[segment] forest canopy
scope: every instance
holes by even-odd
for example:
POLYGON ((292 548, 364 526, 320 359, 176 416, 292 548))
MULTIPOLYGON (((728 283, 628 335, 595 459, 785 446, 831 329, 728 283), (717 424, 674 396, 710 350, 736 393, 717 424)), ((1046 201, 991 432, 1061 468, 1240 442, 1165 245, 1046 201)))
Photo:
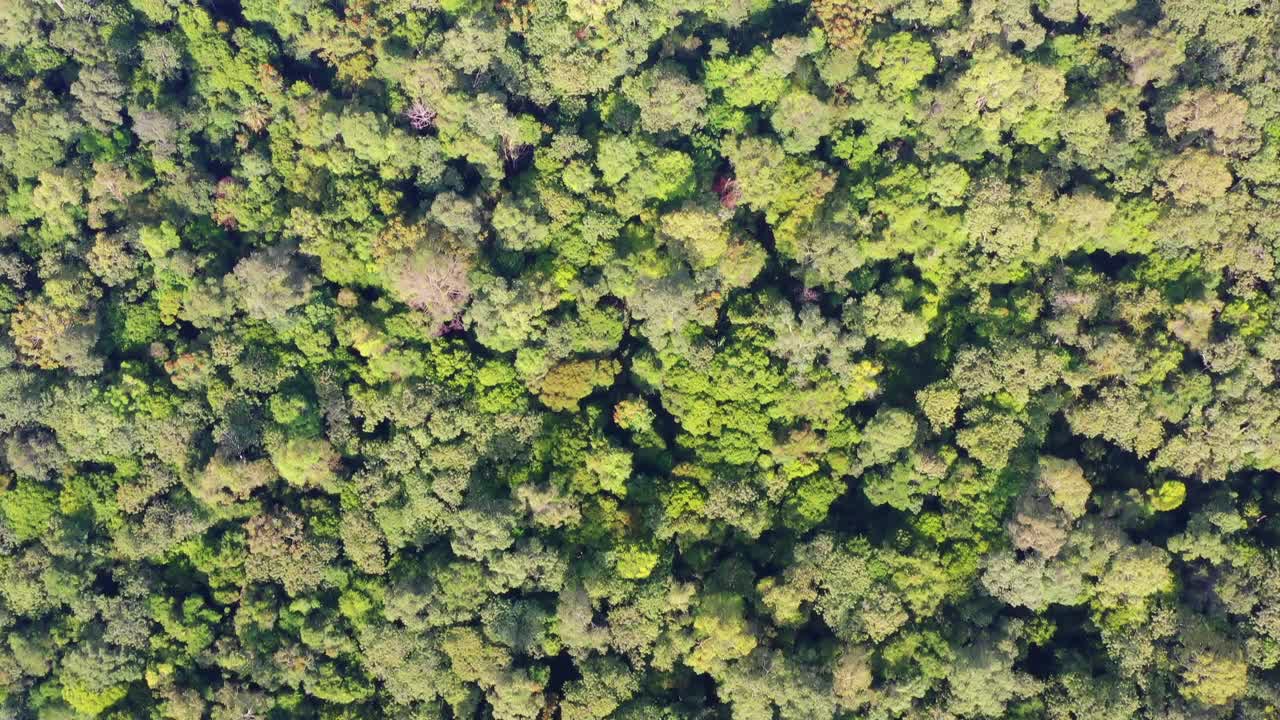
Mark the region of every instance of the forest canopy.
POLYGON ((1253 0, 0 0, 0 718, 137 720, 1265 720, 1280 712, 1280 2, 1253 0))

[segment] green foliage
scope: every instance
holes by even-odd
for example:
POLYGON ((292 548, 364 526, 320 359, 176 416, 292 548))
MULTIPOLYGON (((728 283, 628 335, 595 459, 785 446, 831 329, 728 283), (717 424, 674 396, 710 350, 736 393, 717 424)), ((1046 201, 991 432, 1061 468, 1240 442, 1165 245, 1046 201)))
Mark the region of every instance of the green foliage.
POLYGON ((331 446, 327 441, 317 438, 283 438, 267 444, 277 472, 287 481, 297 486, 322 486, 333 477, 333 469, 338 459, 331 446))
POLYGON ((702 113, 706 103, 705 92, 702 87, 687 79, 676 66, 660 65, 638 75, 625 78, 622 84, 623 95, 639 108, 641 127, 650 132, 676 131, 687 134, 701 123, 702 113))
POLYGON ((62 697, 76 712, 89 717, 97 717, 110 707, 126 697, 128 689, 123 686, 113 686, 103 690, 85 687, 77 683, 62 686, 62 697))
POLYGON ((637 580, 648 578, 656 566, 659 559, 658 555, 636 546, 627 546, 614 552, 614 562, 618 576, 626 579, 637 580))
POLYGON ((154 261, 164 257, 174 250, 178 249, 181 244, 181 240, 175 228, 167 221, 158 226, 151 226, 140 228, 138 235, 138 242, 154 261))
POLYGON ((57 512, 57 493, 41 483, 24 479, 0 494, 0 510, 16 538, 21 541, 28 541, 38 538, 47 531, 51 520, 57 512))
POLYGON ((659 720, 1113 720, 1277 718, 1280 657, 1280 503, 1272 487, 1280 464, 1280 212, 1279 4, 1249 0, 815 0, 238 2, 15 0, 0 3, 0 718, 659 720))
POLYGON ((722 91, 725 101, 735 107, 746 108, 754 105, 771 104, 777 101, 786 90, 788 70, 786 60, 762 47, 753 50, 750 55, 743 57, 715 58, 708 62, 704 70, 706 75, 705 85, 710 89, 722 91))
POLYGON ((811 94, 793 91, 786 94, 778 102, 770 118, 771 126, 783 139, 782 147, 789 153, 804 154, 814 150, 821 139, 831 133, 837 118, 835 110, 811 94))
POLYGON ((886 463, 891 460, 899 451, 912 445, 917 428, 916 419, 909 413, 898 408, 881 407, 863 429, 862 438, 858 452, 861 463, 867 467, 886 463))
POLYGON ((1181 507, 1185 500, 1187 492, 1185 484, 1179 481, 1164 481, 1158 488, 1148 491, 1150 506, 1158 512, 1169 512, 1181 507))
POLYGON ((1220 706, 1228 704, 1246 690, 1248 668, 1241 655, 1240 648, 1204 625, 1197 625, 1189 628, 1181 640, 1181 646, 1177 655, 1181 666, 1179 692, 1186 697, 1209 706, 1220 706))
POLYGON ((714 674, 723 672, 728 661, 743 657, 752 651, 759 641, 751 634, 744 615, 744 604, 741 598, 722 593, 704 596, 694 617, 693 626, 697 643, 685 661, 696 671, 714 674))
POLYGON ((579 401, 593 392, 596 388, 608 386, 621 368, 616 361, 585 360, 561 364, 554 367, 545 375, 539 384, 539 397, 551 410, 577 410, 579 401))

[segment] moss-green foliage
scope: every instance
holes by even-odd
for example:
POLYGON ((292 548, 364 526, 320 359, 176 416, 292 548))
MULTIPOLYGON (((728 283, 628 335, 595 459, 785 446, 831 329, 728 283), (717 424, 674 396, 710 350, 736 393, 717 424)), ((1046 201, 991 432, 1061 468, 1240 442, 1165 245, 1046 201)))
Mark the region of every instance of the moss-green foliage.
POLYGON ((0 509, 9 527, 18 540, 23 541, 33 540, 47 532, 50 522, 57 512, 57 493, 52 489, 39 482, 28 480, 21 480, 15 486, 8 488, 0 498, 0 509))
POLYGON ((205 720, 402 718, 522 720, 1214 720, 1280 717, 1280 498, 1280 230, 1280 4, 1250 0, 558 0, 322 1, 0 0, 0 717, 205 720))
POLYGON ((1179 481, 1164 481, 1155 489, 1148 491, 1151 507, 1155 510, 1161 512, 1167 512, 1175 510, 1181 506, 1185 500, 1187 492, 1185 484, 1179 481))

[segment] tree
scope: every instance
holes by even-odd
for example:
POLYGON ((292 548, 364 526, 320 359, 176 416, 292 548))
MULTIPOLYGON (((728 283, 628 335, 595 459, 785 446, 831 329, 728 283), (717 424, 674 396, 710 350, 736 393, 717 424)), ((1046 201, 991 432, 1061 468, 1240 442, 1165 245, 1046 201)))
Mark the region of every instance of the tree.
POLYGON ((0 499, 0 509, 14 537, 20 542, 38 539, 48 530, 49 524, 57 512, 56 502, 57 498, 56 493, 39 482, 23 480, 15 487, 8 489, 0 499))
POLYGON ((686 257, 693 269, 700 270, 715 266, 729 249, 731 233, 715 208, 689 203, 679 209, 663 215, 661 223, 662 234, 686 257))
POLYGON ((129 683, 141 678, 141 669, 136 659, 96 638, 91 638, 69 651, 62 659, 60 677, 62 681, 61 696, 76 712, 91 716, 97 716, 126 697, 129 683))
POLYGON ((467 277, 468 268, 460 259, 427 251, 419 251, 401 262, 400 267, 393 273, 392 286, 397 296, 410 307, 425 312, 435 324, 443 324, 458 316, 470 297, 470 287, 467 277))
POLYGON ((334 477, 334 470, 340 459, 327 440, 316 437, 290 437, 278 434, 268 435, 267 446, 271 457, 271 461, 279 475, 291 484, 302 487, 314 486, 325 487, 334 477))
POLYGON ((203 502, 215 506, 227 506, 246 500, 255 489, 265 486, 277 477, 277 473, 268 461, 260 460, 245 462, 232 461, 214 456, 192 484, 192 493, 203 502))
POLYGON ((726 145, 723 152, 733 165, 742 193, 742 201, 756 210, 764 211, 770 224, 777 225, 785 216, 792 216, 797 220, 806 219, 815 213, 821 201, 834 187, 834 178, 825 172, 821 164, 794 159, 786 155, 779 144, 765 138, 750 137, 726 145))
POLYGON ((121 99, 126 88, 111 66, 94 65, 81 68, 70 89, 71 95, 78 100, 78 113, 90 127, 105 134, 123 123, 121 99))
POLYGON ((1177 690, 1186 698, 1211 706, 1221 706, 1227 704, 1244 692, 1247 684, 1248 669, 1239 647, 1234 645, 1226 638, 1216 633, 1201 620, 1191 619, 1189 627, 1184 627, 1180 645, 1176 655, 1181 669, 1180 676, 1182 681, 1177 690))
POLYGON ((1179 66, 1186 61, 1187 38, 1173 29, 1172 23, 1164 22, 1154 28, 1147 28, 1132 24, 1126 25, 1115 35, 1114 46, 1119 48, 1128 67, 1130 81, 1133 86, 1141 88, 1151 84, 1161 88, 1176 77, 1179 66))
POLYGON ((848 50, 857 49, 863 41, 869 25, 876 15, 876 9, 872 4, 857 0, 823 0, 814 6, 813 11, 831 38, 832 44, 839 48, 848 50))
POLYGON ((1170 194, 1180 203, 1190 205, 1210 202, 1224 196, 1234 181, 1225 159, 1200 150, 1188 150, 1171 157, 1162 164, 1159 170, 1159 176, 1170 194))
POLYGON ((38 298, 21 306, 14 312, 10 322, 10 334, 19 353, 34 366, 46 369, 65 368, 79 375, 93 375, 101 370, 102 362, 93 352, 98 339, 99 328, 97 315, 92 307, 63 307, 46 298, 38 298))
POLYGON ((552 410, 577 410, 578 402, 600 387, 607 387, 620 370, 620 365, 615 361, 586 360, 567 363, 553 367, 543 378, 539 385, 539 398, 552 410))
POLYGON ((278 582, 291 595, 312 590, 325 583, 337 550, 332 543, 308 532, 302 519, 294 513, 283 512, 275 515, 262 514, 249 519, 245 524, 247 551, 244 562, 246 575, 252 580, 278 582))
POLYGON ((236 296, 240 305, 250 318, 275 323, 281 323, 289 311, 305 302, 311 289, 311 280, 296 254, 296 247, 285 244, 275 246, 267 250, 254 253, 237 264, 226 284, 228 290, 236 296))
POLYGON ((808 153, 815 149, 822 138, 830 134, 833 129, 837 119, 836 111, 811 94, 793 91, 786 94, 777 103, 770 118, 773 128, 783 139, 782 146, 788 153, 803 154, 808 153))
POLYGON ((859 459, 864 467, 883 464, 893 459, 899 451, 910 446, 917 431, 917 425, 913 416, 906 411, 896 408, 882 407, 872 418, 863 430, 862 441, 859 446, 859 459))
POLYGON ((625 78, 622 83, 622 94, 639 109, 639 120, 641 127, 650 132, 676 131, 685 134, 689 133, 702 122, 702 117, 706 102, 705 92, 700 86, 690 81, 676 65, 661 64, 636 75, 625 78))
POLYGON ((1086 506, 1092 489, 1085 477, 1082 469, 1077 462, 1053 457, 1042 456, 1039 461, 1039 471, 1038 484, 1048 490, 1052 503, 1074 520, 1081 517, 1086 513, 1086 506))
POLYGON ((757 644, 757 639, 751 632, 744 614, 744 604, 742 598, 721 593, 705 596, 694 614, 693 626, 697 643, 686 660, 693 670, 717 675, 724 670, 726 662, 746 656, 757 644))
POLYGON ((1040 689, 1034 679, 1013 669, 1017 656, 1013 639, 1005 637, 998 644, 982 641, 957 651, 955 665, 948 678, 951 695, 950 709, 961 717, 1003 717, 1011 700, 1036 693, 1040 689))
POLYGON ((1249 127, 1246 120, 1249 107, 1247 100, 1231 93, 1215 91, 1205 87, 1190 93, 1165 114, 1164 120, 1166 128, 1171 138, 1178 139, 1189 133, 1208 135, 1214 149, 1235 150, 1247 146, 1249 127))
POLYGON ((574 716, 595 720, 610 717, 618 707, 637 693, 639 687, 633 674, 627 666, 615 658, 605 657, 584 662, 582 679, 569 683, 560 706, 561 712, 574 716))

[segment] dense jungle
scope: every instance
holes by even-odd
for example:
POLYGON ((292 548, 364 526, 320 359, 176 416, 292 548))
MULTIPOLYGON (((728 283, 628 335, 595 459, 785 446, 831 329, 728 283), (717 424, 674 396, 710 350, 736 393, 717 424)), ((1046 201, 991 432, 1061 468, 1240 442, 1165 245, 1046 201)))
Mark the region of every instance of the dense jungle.
POLYGON ((1280 700, 1280 2, 1269 0, 0 0, 0 719, 24 720, 1277 720, 1280 700))

